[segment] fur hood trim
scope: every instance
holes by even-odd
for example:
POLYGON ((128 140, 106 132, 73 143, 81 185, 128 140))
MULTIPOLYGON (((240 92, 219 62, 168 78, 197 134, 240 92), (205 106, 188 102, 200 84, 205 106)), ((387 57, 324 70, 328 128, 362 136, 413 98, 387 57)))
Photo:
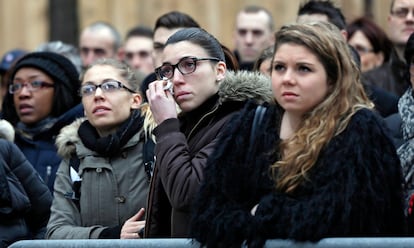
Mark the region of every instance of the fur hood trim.
POLYGON ((87 119, 85 118, 81 118, 77 119, 72 123, 62 128, 59 134, 56 139, 57 152, 59 156, 63 157, 64 158, 70 158, 72 154, 76 153, 76 144, 78 144, 81 142, 80 138, 78 134, 78 130, 82 122, 83 122, 87 119))
POLYGON ((275 101, 274 100, 271 88, 271 79, 264 75, 259 72, 253 71, 245 71, 241 70, 236 72, 232 71, 227 71, 225 79, 220 83, 219 88, 219 94, 221 102, 232 101, 239 101, 254 100, 257 104, 261 104, 266 102, 270 103, 275 101))
MULTIPOLYGON (((84 118, 80 118, 76 120, 72 123, 62 128, 59 134, 56 139, 57 153, 63 158, 69 158, 76 153, 76 144, 80 144, 81 142, 80 138, 78 134, 78 130, 82 122, 86 120, 85 116, 84 118)), ((154 140, 153 136, 151 134, 156 125, 151 112, 148 104, 143 104, 141 107, 141 114, 144 118, 144 127, 145 139, 150 138, 154 140)))
POLYGON ((14 142, 15 132, 15 131, 12 125, 7 121, 3 119, 1 120, 0 121, 0 137, 1 139, 5 139, 9 141, 14 142))

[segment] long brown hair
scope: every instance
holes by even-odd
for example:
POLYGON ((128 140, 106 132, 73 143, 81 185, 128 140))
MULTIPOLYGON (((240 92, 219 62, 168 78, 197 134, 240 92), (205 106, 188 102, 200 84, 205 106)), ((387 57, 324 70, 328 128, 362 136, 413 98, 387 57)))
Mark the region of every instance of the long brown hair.
POLYGON ((307 174, 315 164, 321 151, 328 142, 346 128, 353 114, 361 108, 373 108, 373 104, 366 95, 360 80, 360 72, 351 55, 349 47, 338 29, 332 24, 319 22, 303 24, 294 24, 283 26, 276 34, 275 53, 282 44, 291 43, 304 46, 316 55, 326 71, 330 89, 326 98, 316 107, 304 115, 298 129, 291 138, 282 141, 280 145, 281 153, 281 159, 271 166, 271 173, 276 183, 276 188, 281 191, 290 193, 295 190, 300 183, 307 179, 307 174))

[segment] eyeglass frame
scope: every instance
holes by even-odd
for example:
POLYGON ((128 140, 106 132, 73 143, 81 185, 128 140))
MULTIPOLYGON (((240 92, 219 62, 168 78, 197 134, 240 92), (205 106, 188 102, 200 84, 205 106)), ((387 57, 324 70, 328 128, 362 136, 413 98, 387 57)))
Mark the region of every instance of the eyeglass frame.
POLYGON ((104 93, 117 91, 121 89, 126 89, 128 92, 133 93, 137 93, 137 92, 129 88, 122 83, 116 80, 112 79, 108 80, 106 80, 100 84, 96 85, 98 84, 89 83, 81 86, 79 90, 79 94, 81 97, 85 97, 94 95, 96 92, 99 87, 104 93), (109 89, 101 88, 104 86, 109 83, 117 83, 117 88, 109 89), (83 93, 83 90, 85 86, 92 87, 93 87, 93 89, 90 93, 86 94, 83 93))
POLYGON ((35 81, 29 82, 23 82, 25 83, 18 82, 9 84, 8 91, 10 94, 14 94, 18 93, 22 91, 24 87, 27 87, 28 91, 33 92, 35 92, 43 88, 54 88, 55 86, 55 84, 47 82, 36 80, 35 81), (18 89, 13 91, 12 88, 19 85, 20 85, 20 88, 18 89))
POLYGON ((192 73, 196 71, 197 67, 197 62, 200 61, 215 61, 217 62, 222 61, 218 58, 210 57, 205 57, 199 58, 192 56, 184 56, 186 57, 182 57, 176 64, 167 63, 163 63, 162 65, 155 69, 155 73, 159 79, 170 79, 174 77, 175 69, 179 69, 177 70, 183 75, 187 75, 192 73), (179 67, 180 63, 181 63, 187 59, 192 59, 194 63, 194 70, 190 72, 184 73, 183 73, 179 67), (172 75, 171 77, 167 77, 163 75, 161 75, 161 68, 166 65, 168 65, 172 67, 172 75))
POLYGON ((399 8, 395 10, 391 10, 390 13, 391 15, 401 19, 407 18, 408 14, 411 12, 414 18, 414 9, 407 8, 403 7, 404 8, 399 8), (397 13, 398 12, 400 13, 397 13), (403 14, 405 15, 402 15, 403 14))
POLYGON ((370 53, 375 53, 375 51, 376 50, 372 49, 359 45, 350 45, 359 53, 365 54, 370 53))

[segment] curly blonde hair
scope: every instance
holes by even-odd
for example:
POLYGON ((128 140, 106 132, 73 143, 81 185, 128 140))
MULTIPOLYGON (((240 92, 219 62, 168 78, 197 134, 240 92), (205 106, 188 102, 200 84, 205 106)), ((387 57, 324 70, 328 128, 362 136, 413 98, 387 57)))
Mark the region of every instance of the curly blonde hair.
POLYGON ((316 22, 304 24, 292 24, 284 26, 276 33, 275 53, 282 44, 291 43, 303 46, 315 54, 324 67, 330 85, 328 94, 322 102, 303 116, 298 128, 294 135, 280 143, 281 159, 270 167, 272 177, 275 181, 277 190, 289 193, 293 192, 304 180, 308 180, 307 174, 315 164, 322 149, 333 137, 344 131, 354 113, 363 108, 373 108, 373 104, 367 97, 360 79, 360 71, 352 57, 350 49, 340 32, 335 26, 329 23, 316 22))

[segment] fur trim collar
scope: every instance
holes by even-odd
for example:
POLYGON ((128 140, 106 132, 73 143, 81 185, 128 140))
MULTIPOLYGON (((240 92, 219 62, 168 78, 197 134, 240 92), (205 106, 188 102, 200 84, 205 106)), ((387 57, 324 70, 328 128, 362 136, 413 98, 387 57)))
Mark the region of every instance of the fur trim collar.
MULTIPOLYGON (((86 117, 82 118, 79 118, 72 123, 62 128, 59 134, 56 139, 56 143, 58 155, 64 158, 70 158, 76 151, 76 145, 82 143, 78 134, 78 130, 82 122, 86 120, 86 117)), ((144 122, 143 127, 146 139, 149 138, 154 140, 154 138, 151 134, 156 125, 151 112, 148 104, 143 104, 141 108, 141 114, 144 118, 144 122)))
POLYGON ((15 131, 12 125, 7 121, 3 119, 4 120, 0 120, 0 137, 1 139, 5 139, 12 142, 14 141, 15 133, 15 131))
POLYGON ((219 88, 219 94, 221 102, 230 101, 239 101, 254 100, 257 104, 261 104, 265 102, 273 102, 274 100, 271 88, 271 79, 264 75, 259 72, 247 71, 228 71, 224 80, 220 83, 219 88))
POLYGON ((72 154, 74 154, 76 150, 76 144, 82 143, 78 134, 78 130, 82 122, 86 120, 86 118, 79 118, 72 123, 62 128, 59 134, 56 139, 56 143, 58 155, 64 158, 70 158, 72 154))

